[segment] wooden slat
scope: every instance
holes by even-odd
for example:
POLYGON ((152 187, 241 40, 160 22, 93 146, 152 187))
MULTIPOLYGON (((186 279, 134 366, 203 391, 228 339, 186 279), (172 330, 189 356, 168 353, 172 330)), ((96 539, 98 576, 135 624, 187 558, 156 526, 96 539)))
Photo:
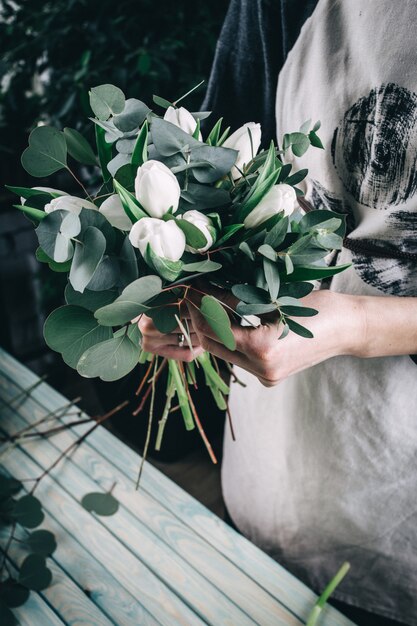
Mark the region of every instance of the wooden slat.
MULTIPOLYGON (((85 598, 89 597, 87 616, 94 617, 93 626, 101 625, 108 623, 105 619, 98 621, 95 606, 96 605, 116 624, 121 623, 125 626, 157 626, 161 624, 147 612, 133 595, 129 594, 110 573, 67 532, 45 509, 45 519, 42 526, 54 533, 57 539, 57 549, 52 558, 48 560, 48 565, 52 570, 55 565, 49 566, 51 562, 56 564, 53 579, 54 598, 49 596, 50 591, 48 588, 43 594, 54 607, 59 607, 62 599, 67 599, 67 593, 57 594, 56 581, 62 579, 63 573, 77 584, 80 592, 85 598), (56 565, 61 569, 58 575, 56 565)), ((67 615, 59 608, 59 613, 70 623, 67 615)), ((20 534, 16 533, 18 538, 24 539, 25 535, 23 530, 20 534)), ((77 620, 81 618, 82 612, 76 612, 77 620)), ((82 623, 87 625, 89 622, 84 619, 82 623)), ((66 611, 72 612, 72 605, 66 611)), ((73 605, 78 606, 77 601, 73 605)))
MULTIPOLYGON (((111 531, 115 538, 124 544, 136 557, 140 559, 182 598, 183 602, 189 606, 208 623, 214 626, 221 624, 233 626, 237 624, 249 626, 254 623, 238 606, 233 603, 218 589, 212 585, 196 570, 190 567, 183 558, 125 509, 121 507, 116 515, 109 517, 102 517, 97 520, 102 526, 111 531)), ((57 483, 56 490, 60 493, 64 490, 74 498, 72 516, 78 518, 79 510, 84 512, 79 503, 85 493, 97 490, 97 485, 70 460, 52 471, 50 475, 57 483)), ((58 455, 56 448, 47 440, 39 440, 25 447, 25 452, 43 469, 50 467, 58 455)), ((5 408, 3 415, 1 428, 9 432, 25 424, 20 417, 5 408)), ((277 613, 275 623, 281 626, 296 626, 299 622, 291 615, 287 618, 284 612, 282 620, 277 613)), ((45 507, 49 508, 49 500, 56 496, 51 492, 45 503, 45 507)), ((120 560, 114 555, 113 559, 108 561, 112 566, 120 560)), ((16 474, 16 467, 13 473, 18 479, 22 474, 16 474)), ((117 485, 113 493, 118 498, 117 485)), ((7 469, 11 462, 9 457, 6 463, 7 469)), ((130 496, 136 496, 133 487, 130 496)), ((15 457, 18 451, 9 456, 15 457)))
MULTIPOLYGON (((64 622, 70 626, 74 626, 81 623, 85 626, 114 626, 113 622, 109 620, 106 616, 66 574, 53 560, 49 558, 48 567, 51 571, 53 576, 53 582, 48 588, 41 592, 42 597, 54 610, 64 622)), ((9 553, 10 559, 15 566, 20 566, 27 553, 21 544, 13 542, 9 553)), ((26 533, 18 531, 15 535, 18 539, 23 540, 26 533)), ((3 539, 7 539, 8 533, 2 532, 3 539)))
MULTIPOLYGON (((164 506, 172 512, 183 524, 189 525, 192 518, 192 528, 196 532, 215 549, 223 553, 230 561, 256 581, 266 590, 301 618, 305 620, 316 597, 311 591, 243 537, 228 527, 220 520, 149 464, 147 464, 144 474, 141 489, 158 498, 164 506)), ((98 452, 130 479, 137 473, 138 456, 103 428, 99 428, 86 443, 86 447, 98 452)), ((36 381, 38 378, 4 352, 0 357, 2 364, 1 368, 9 378, 19 381, 19 385, 24 388, 36 381)), ((33 398, 50 411, 68 402, 60 394, 43 383, 33 393, 33 398)), ((329 606, 325 612, 328 618, 322 620, 323 625, 346 626, 353 624, 329 606)), ((3 385, 7 387, 7 381, 3 381, 3 385)), ((10 389, 6 396, 10 396, 10 389)))
MULTIPOLYGON (((95 481, 101 490, 109 489, 116 480, 117 483, 113 493, 124 506, 177 552, 183 558, 234 602, 256 622, 263 624, 276 624, 279 617, 286 624, 300 624, 301 622, 285 610, 280 603, 222 555, 216 551, 213 559, 213 548, 193 531, 142 489, 137 494, 134 490, 134 483, 118 470, 89 448, 82 446, 70 460, 95 481)), ((57 457, 60 451, 67 449, 76 437, 66 430, 48 441, 56 449, 51 452, 50 459, 57 457)), ((38 417, 39 408, 29 398, 20 409, 20 415, 26 418, 26 423, 30 423, 30 418, 38 417)), ((11 424, 16 428, 21 427, 11 416, 11 424)), ((43 455, 40 449, 38 454, 43 455)))

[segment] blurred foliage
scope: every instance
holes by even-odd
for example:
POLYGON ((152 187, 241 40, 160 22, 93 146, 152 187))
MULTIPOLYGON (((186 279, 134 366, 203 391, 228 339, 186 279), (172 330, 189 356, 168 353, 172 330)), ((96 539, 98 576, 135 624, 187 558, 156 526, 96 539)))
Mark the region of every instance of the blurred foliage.
MULTIPOLYGON (((1 184, 12 181, 15 185, 25 180, 19 161, 21 152, 27 144, 27 133, 41 120, 58 127, 71 126, 92 136, 93 128, 87 117, 91 114, 88 102, 88 91, 90 87, 104 83, 116 84, 130 97, 136 97, 149 102, 154 93, 174 100, 201 80, 208 78, 216 42, 229 0, 158 0, 53 0, 0 0, 0 158, 1 184)), ((187 107, 197 109, 204 95, 204 86, 187 101, 187 107)))

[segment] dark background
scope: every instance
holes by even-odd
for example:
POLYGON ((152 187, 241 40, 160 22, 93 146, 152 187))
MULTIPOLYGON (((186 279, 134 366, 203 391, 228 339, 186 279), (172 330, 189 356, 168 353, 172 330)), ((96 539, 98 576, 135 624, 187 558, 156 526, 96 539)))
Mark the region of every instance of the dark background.
MULTIPOLYGON (((136 97, 150 103, 155 93, 173 101, 209 75, 216 43, 227 8, 228 0, 179 0, 175 2, 147 0, 56 0, 52 2, 41 0, 0 0, 0 345, 40 374, 48 373, 48 382, 71 398, 82 393, 84 406, 90 413, 97 413, 114 405, 116 401, 132 395, 141 373, 136 371, 136 378, 119 383, 105 384, 84 381, 47 348, 43 340, 42 329, 46 315, 61 303, 66 276, 51 272, 34 259, 37 243, 32 224, 12 206, 17 199, 4 188, 5 183, 20 186, 49 185, 79 195, 66 174, 58 173, 48 179, 31 179, 20 165, 20 156, 26 146, 29 131, 41 121, 59 128, 72 126, 93 140, 93 125, 89 120, 88 89, 103 83, 112 83, 120 87, 128 97, 136 97)), ((195 433, 184 438, 183 426, 180 433, 173 422, 173 432, 168 431, 162 457, 171 459, 197 445, 195 433)), ((142 442, 145 419, 140 420, 132 427, 131 410, 117 419, 122 433, 140 447, 142 442)), ((183 104, 192 110, 198 110, 205 93, 204 85, 183 104)), ((207 428, 216 436, 221 430, 222 417, 210 410, 211 418, 207 428)), ((82 170, 77 173, 88 183, 88 173, 82 170)))

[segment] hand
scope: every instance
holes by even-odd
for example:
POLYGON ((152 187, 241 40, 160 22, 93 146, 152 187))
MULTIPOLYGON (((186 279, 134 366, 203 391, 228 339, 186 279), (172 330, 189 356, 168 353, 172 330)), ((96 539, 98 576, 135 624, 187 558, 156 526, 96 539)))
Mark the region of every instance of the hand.
MULTIPOLYGON (((345 354, 356 354, 357 346, 362 345, 364 329, 361 299, 356 297, 324 290, 313 292, 302 300, 303 304, 319 311, 318 315, 310 318, 301 318, 297 320, 314 333, 314 339, 303 338, 291 332, 283 340, 277 340, 283 330, 276 320, 268 321, 257 327, 243 327, 232 321, 232 329, 236 342, 236 351, 230 351, 222 345, 195 305, 189 307, 192 325, 197 337, 199 346, 216 356, 240 367, 255 375, 262 384, 269 387, 277 384, 282 380, 293 374, 334 356, 345 354)), ((215 292, 216 296, 232 307, 236 302, 229 293, 215 292)))
POLYGON ((139 326, 142 336, 142 348, 144 351, 159 355, 166 358, 182 361, 189 362, 204 352, 204 349, 200 346, 198 338, 192 326, 189 322, 189 315, 181 313, 182 320, 187 320, 189 326, 191 342, 194 350, 192 352, 186 342, 183 348, 178 346, 178 339, 182 332, 178 326, 172 333, 168 334, 161 333, 155 326, 151 318, 143 314, 139 320, 139 326))

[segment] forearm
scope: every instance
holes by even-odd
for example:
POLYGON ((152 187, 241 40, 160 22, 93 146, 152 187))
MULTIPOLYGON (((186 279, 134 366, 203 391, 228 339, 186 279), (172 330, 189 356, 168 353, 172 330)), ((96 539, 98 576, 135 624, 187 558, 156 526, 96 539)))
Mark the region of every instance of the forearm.
POLYGON ((372 357, 417 354, 417 297, 390 297, 356 296, 357 303, 360 307, 363 332, 358 335, 358 341, 351 351, 359 357, 372 357))

